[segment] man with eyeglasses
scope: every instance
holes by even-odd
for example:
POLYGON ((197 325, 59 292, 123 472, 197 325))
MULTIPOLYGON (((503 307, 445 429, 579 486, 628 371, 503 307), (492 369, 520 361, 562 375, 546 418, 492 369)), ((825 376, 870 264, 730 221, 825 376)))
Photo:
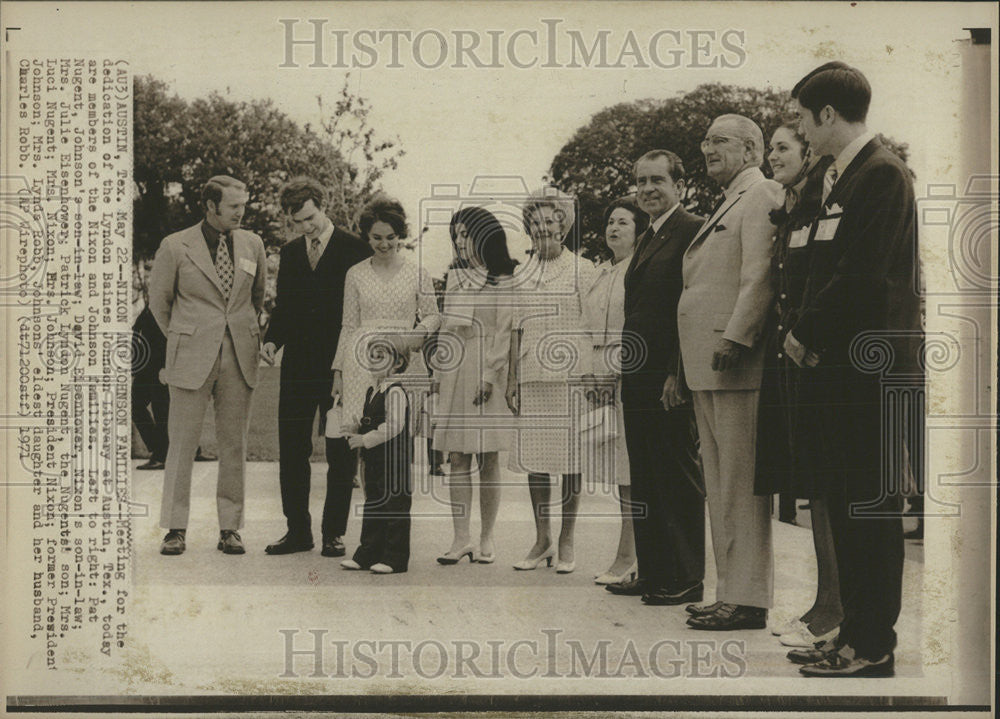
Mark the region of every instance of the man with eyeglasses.
POLYGON ((684 379, 693 395, 717 571, 716 602, 709 604, 687 606, 689 627, 702 630, 764 629, 772 601, 773 573, 769 498, 753 495, 756 427, 763 362, 762 330, 773 296, 769 275, 773 227, 768 214, 783 202, 781 186, 761 174, 764 147, 762 130, 750 119, 739 115, 722 115, 714 120, 701 146, 709 176, 722 187, 724 195, 683 256, 683 289, 677 310, 684 379))

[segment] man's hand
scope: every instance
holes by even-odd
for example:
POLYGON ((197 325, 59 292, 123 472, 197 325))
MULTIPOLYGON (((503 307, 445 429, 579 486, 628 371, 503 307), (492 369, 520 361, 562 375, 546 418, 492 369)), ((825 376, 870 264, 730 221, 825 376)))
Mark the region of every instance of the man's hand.
POLYGON ((712 362, 712 370, 721 372, 736 368, 742 361, 743 357, 747 350, 745 346, 722 337, 713 355, 712 362))
POLYGON ((165 368, 161 368, 158 372, 157 378, 159 383, 162 385, 166 385, 167 383, 165 380, 165 368))
POLYGON ((483 381, 480 386, 479 391, 473 400, 473 405, 477 406, 487 403, 493 392, 493 387, 492 383, 483 381))
POLYGON ((272 342, 266 342, 261 349, 261 353, 262 357, 267 364, 273 365, 275 360, 277 349, 276 345, 272 342))
POLYGON ((357 449, 363 447, 363 435, 354 433, 350 433, 345 435, 348 442, 349 447, 352 449, 357 449))
POLYGON ((790 331, 786 336, 784 342, 784 351, 798 366, 813 367, 817 366, 820 358, 817 353, 807 349, 804 345, 797 340, 790 331))
POLYGON ((505 398, 507 405, 514 415, 519 415, 519 390, 517 384, 514 382, 510 382, 505 394, 505 398))
POLYGON ((688 400, 683 388, 676 375, 669 375, 665 380, 660 400, 665 410, 669 411, 671 409, 685 404, 688 400))

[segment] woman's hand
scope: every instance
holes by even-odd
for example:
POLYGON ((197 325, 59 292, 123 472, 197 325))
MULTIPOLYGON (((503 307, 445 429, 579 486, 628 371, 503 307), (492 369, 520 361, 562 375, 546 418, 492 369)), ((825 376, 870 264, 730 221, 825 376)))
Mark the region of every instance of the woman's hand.
POLYGON ((482 381, 480 388, 473 400, 473 406, 479 406, 488 402, 493 392, 493 385, 489 382, 482 381))
POLYGON ((342 372, 339 370, 334 370, 331 391, 331 397, 333 398, 334 404, 339 404, 343 393, 343 385, 342 372))
POLYGON ((505 399, 508 407, 514 415, 519 415, 519 389, 516 383, 510 383, 505 394, 505 399))

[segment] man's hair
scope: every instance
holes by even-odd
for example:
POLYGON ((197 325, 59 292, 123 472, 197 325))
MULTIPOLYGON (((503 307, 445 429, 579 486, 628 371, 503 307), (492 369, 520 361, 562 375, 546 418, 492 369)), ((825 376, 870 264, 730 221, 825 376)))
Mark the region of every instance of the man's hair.
POLYGON ((865 122, 871 99, 871 87, 865 76, 858 70, 842 62, 834 61, 823 65, 813 70, 800 80, 792 90, 791 97, 798 100, 799 104, 811 112, 815 121, 819 123, 819 113, 824 107, 829 106, 848 122, 858 123, 865 122))
POLYGON ((359 227, 362 238, 367 242, 370 230, 375 223, 380 221, 389 224, 392 228, 398 239, 406 239, 408 232, 405 212, 401 204, 396 200, 384 195, 378 195, 369 202, 363 210, 359 219, 359 227))
POLYGON ((227 175, 217 175, 210 178, 205 184, 202 189, 201 198, 203 209, 207 209, 208 200, 214 202, 217 206, 221 201, 224 188, 234 188, 239 190, 246 191, 246 184, 239 180, 227 175))
POLYGON ((713 120, 712 125, 720 121, 730 122, 734 124, 737 129, 737 135, 739 139, 743 140, 747 147, 752 151, 756 166, 760 166, 764 159, 764 142, 763 133, 759 125, 751 119, 745 116, 737 114, 723 114, 713 120))
POLYGON ((647 152, 637 159, 633 165, 633 176, 635 176, 639 163, 645 161, 652 161, 661 158, 666 158, 668 163, 668 174, 675 183, 681 181, 685 175, 685 170, 681 158, 676 154, 668 150, 662 149, 654 149, 647 152))
POLYGON ((312 200, 316 208, 320 210, 324 208, 327 196, 326 189, 317 181, 309 177, 301 176, 292 179, 280 190, 279 202, 283 212, 290 214, 298 213, 307 201, 312 200))

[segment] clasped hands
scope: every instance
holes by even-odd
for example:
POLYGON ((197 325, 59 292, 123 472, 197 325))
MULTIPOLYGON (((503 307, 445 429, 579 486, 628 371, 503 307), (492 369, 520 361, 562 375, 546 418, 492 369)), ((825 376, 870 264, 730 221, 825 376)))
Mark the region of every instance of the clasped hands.
POLYGON ((801 367, 816 367, 820 361, 820 357, 816 352, 809 350, 795 338, 791 331, 785 337, 783 348, 785 352, 792 361, 797 365, 801 367))

